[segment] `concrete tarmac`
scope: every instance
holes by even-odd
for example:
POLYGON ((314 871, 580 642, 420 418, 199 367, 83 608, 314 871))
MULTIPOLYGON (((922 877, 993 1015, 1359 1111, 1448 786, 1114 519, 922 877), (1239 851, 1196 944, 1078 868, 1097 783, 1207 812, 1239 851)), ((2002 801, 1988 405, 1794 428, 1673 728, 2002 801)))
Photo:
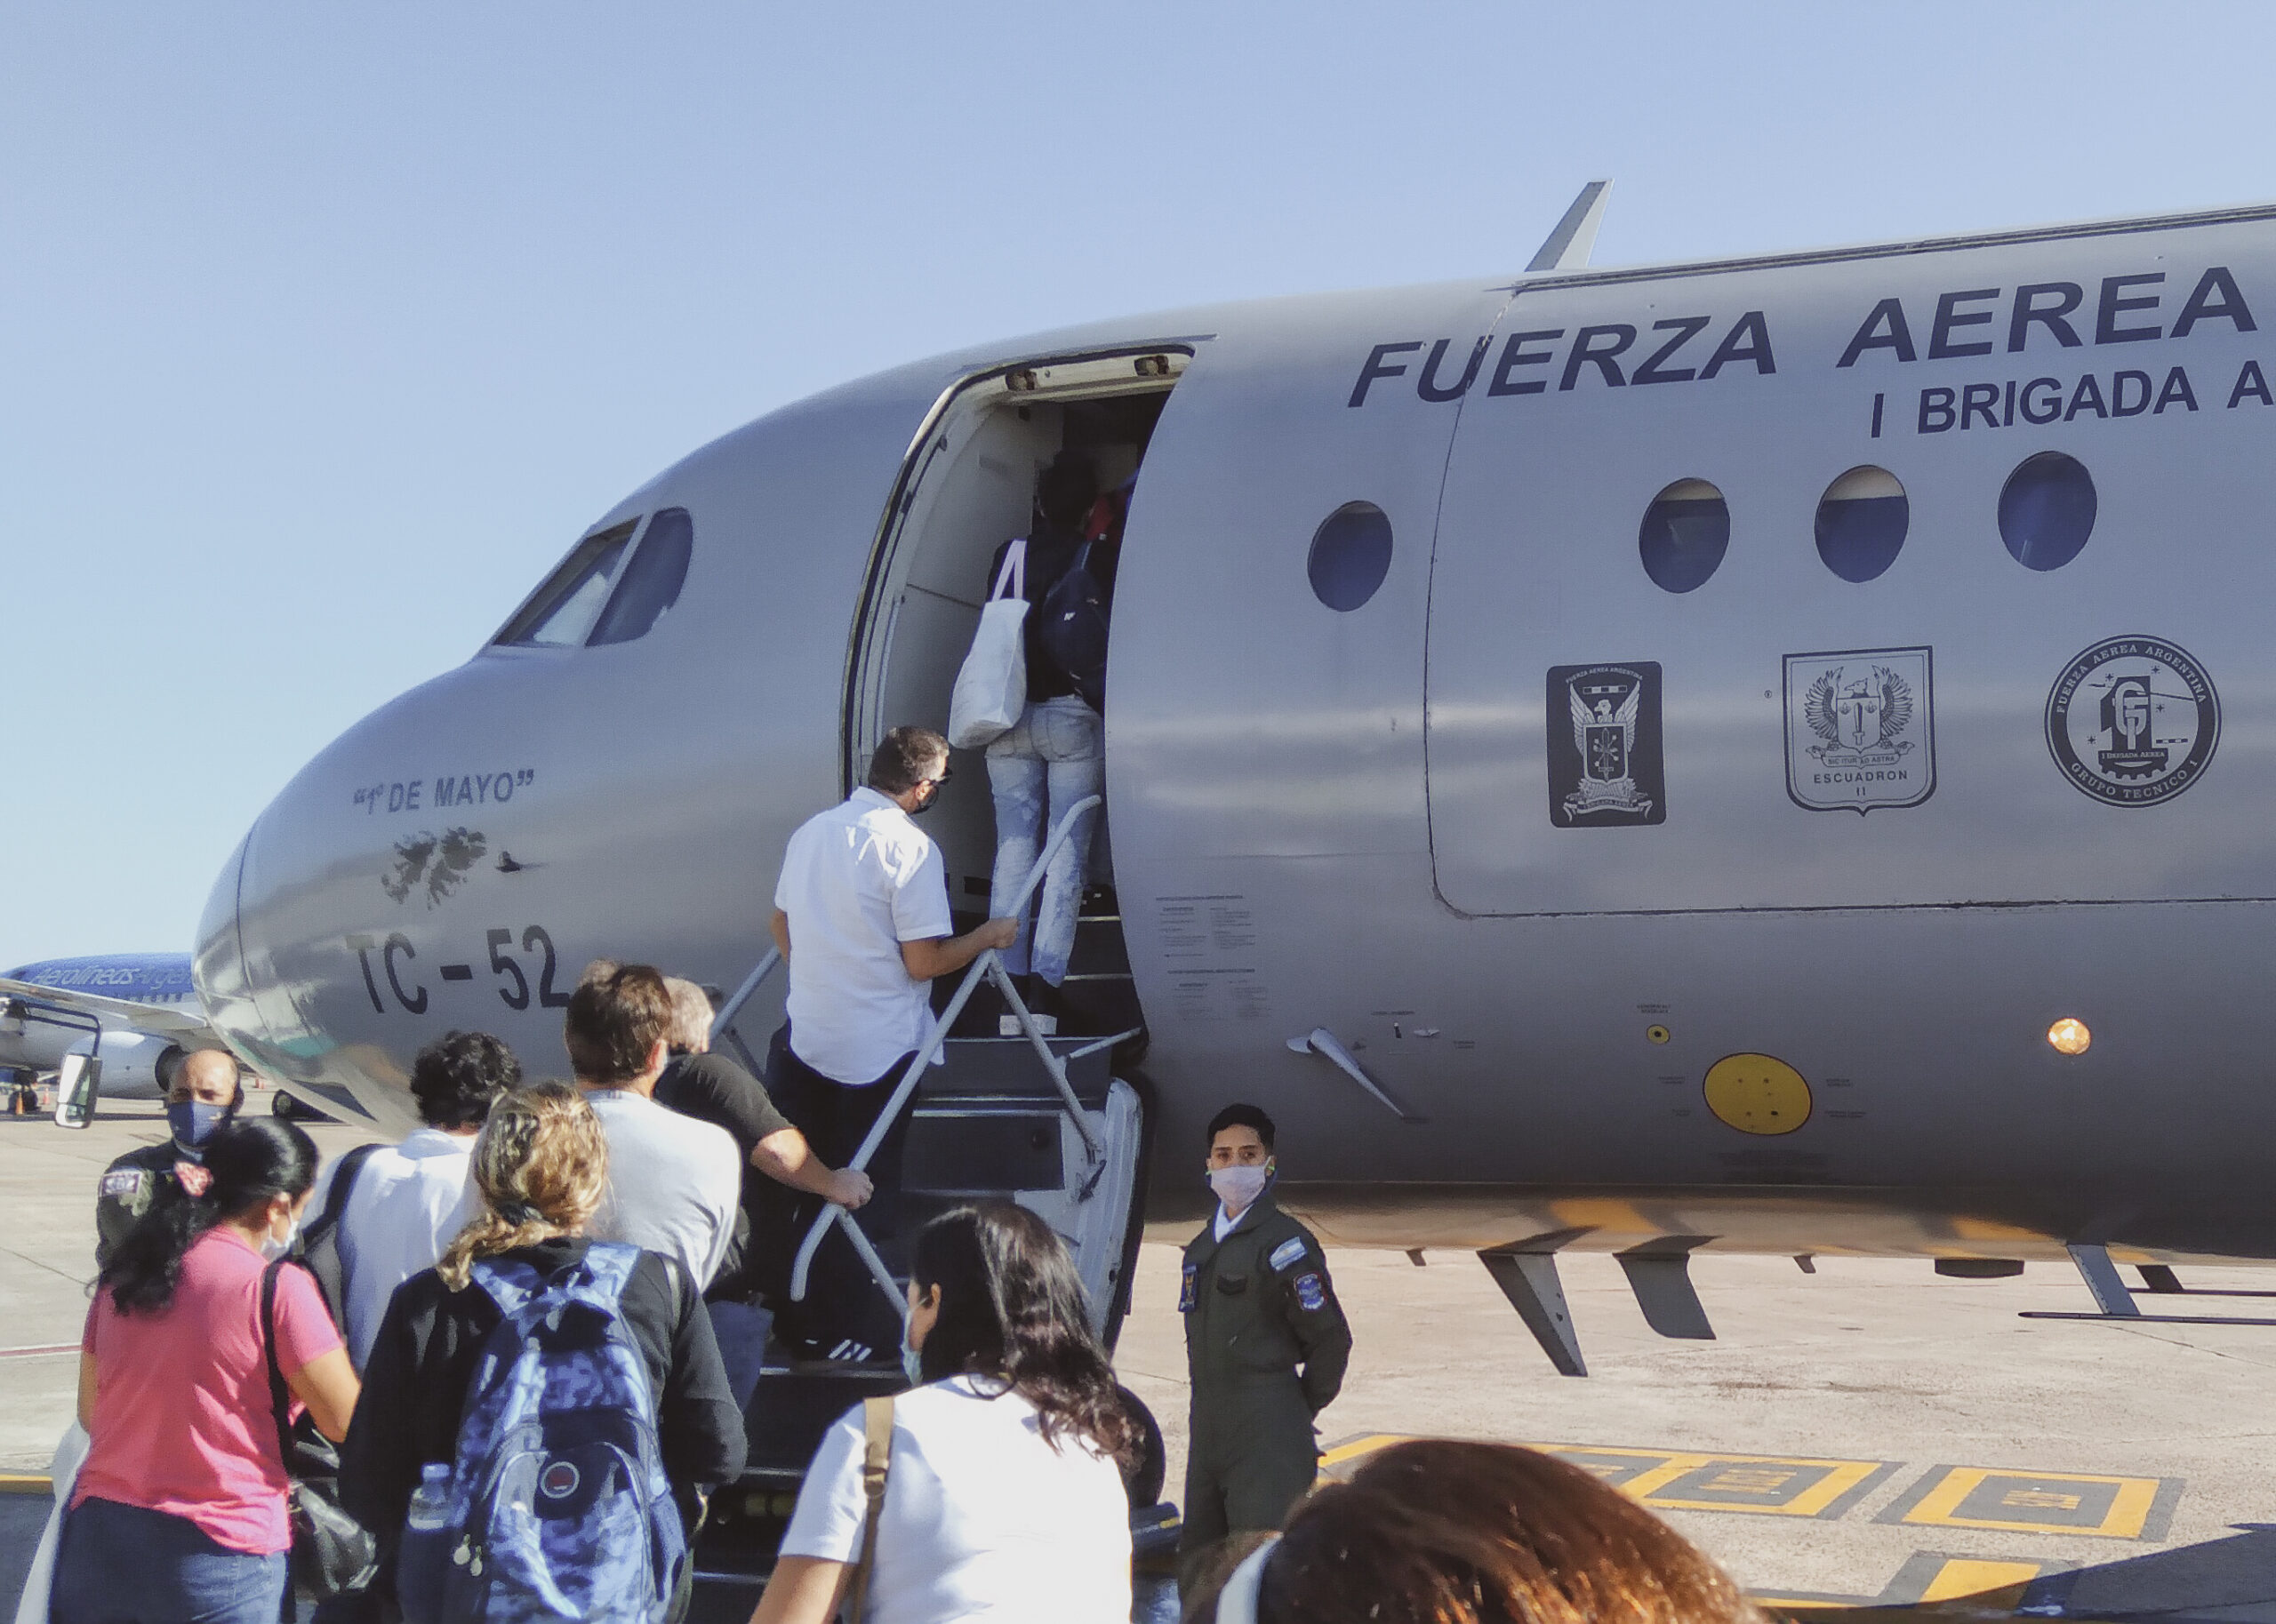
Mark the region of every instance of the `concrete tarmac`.
MULTIPOLYGON (((1559 1261, 1589 1377, 1559 1377, 1473 1256, 1435 1252, 1418 1268, 1399 1253, 1330 1252, 1336 1287, 1355 1327, 1356 1350, 1342 1396, 1320 1419, 1330 1472, 1347 1470, 1383 1440, 1424 1435, 1551 1445, 1640 1495, 1759 1596, 1804 1603, 1891 1605, 1963 1602, 2041 1616, 2276 1620, 2276 1484, 2266 1464, 2276 1440, 2276 1327, 2096 1324, 2018 1319, 2022 1309, 2092 1310, 2075 1272, 2047 1264, 2000 1281, 1944 1280, 1924 1260, 1818 1259, 1812 1276, 1784 1258, 1699 1256, 1692 1272, 1718 1340, 1667 1341, 1649 1331, 1614 1259, 1571 1254, 1559 1261)), ((1185 1396, 1176 1252, 1147 1247, 1118 1363, 1172 1435, 1174 1494, 1182 1480, 1185 1396)), ((2143 1297, 2144 1310, 2276 1318, 2276 1297, 2143 1297)), ((2189 1287, 2276 1292, 2276 1270, 2183 1270, 2189 1287)))
MULTIPOLYGON (((1358 1342, 1343 1396, 1321 1419, 1329 1471, 1348 1471, 1389 1438, 1433 1435, 1553 1445, 1653 1505, 1760 1596, 1804 1606, 1914 1606, 2055 1617, 2276 1621, 2276 1327, 2098 1324, 2018 1319, 2021 1309, 2088 1310, 2093 1305, 2069 1268, 2034 1264, 2021 1278, 1969 1283, 1936 1277, 1927 1261, 1821 1258, 1812 1276, 1785 1259, 1698 1257, 1692 1272, 1719 1340, 1679 1343, 1651 1333, 1611 1258, 1567 1257, 1564 1283, 1591 1376, 1557 1376, 1475 1258, 1432 1252, 1419 1269, 1399 1254, 1336 1252, 1329 1259, 1358 1342)), ((164 1132, 156 1107, 120 1103, 78 1133, 38 1120, 0 1118, 0 1354, 12 1401, 0 1413, 0 1472, 34 1489, 72 1408, 76 1348, 92 1268, 92 1188, 110 1158, 164 1132)), ((1154 1410, 1170 1442, 1170 1495, 1182 1500, 1186 1402, 1176 1251, 1147 1245, 1117 1358, 1125 1380, 1154 1410)), ((0 1598, 12 1601, 45 1509, 43 1497, 0 1492, 0 1598)), ((2145 1311, 2276 1318, 2276 1297, 2142 1298, 2145 1311)), ((2191 1288, 2276 1292, 2276 1270, 2184 1270, 2191 1288)), ((327 1156, 366 1137, 356 1129, 313 1125, 327 1156)))

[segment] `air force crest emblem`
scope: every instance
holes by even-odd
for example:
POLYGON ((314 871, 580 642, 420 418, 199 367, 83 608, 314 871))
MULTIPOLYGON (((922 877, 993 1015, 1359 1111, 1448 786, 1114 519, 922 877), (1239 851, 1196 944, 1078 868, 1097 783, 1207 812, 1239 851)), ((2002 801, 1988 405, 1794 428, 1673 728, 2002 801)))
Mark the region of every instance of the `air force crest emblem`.
POLYGON ((1548 678, 1548 756, 1551 823, 1559 828, 1663 823, 1665 817, 1664 772, 1661 740, 1660 666, 1651 661, 1628 664, 1551 668, 1548 678))
POLYGON ((1923 647, 1788 655, 1784 659, 1786 769, 1789 796, 1807 810, 1854 810, 1862 814, 1876 807, 1911 807, 1927 800, 1935 788, 1932 650, 1923 647))
POLYGON ((2057 679, 2048 701, 2046 728, 2050 752, 2067 780, 2083 793, 2111 805, 2152 805, 2183 793, 2202 775, 2216 747, 2220 728, 2219 700, 2207 672, 2188 652, 2160 638, 2134 636, 2111 638, 2081 652, 2057 679))

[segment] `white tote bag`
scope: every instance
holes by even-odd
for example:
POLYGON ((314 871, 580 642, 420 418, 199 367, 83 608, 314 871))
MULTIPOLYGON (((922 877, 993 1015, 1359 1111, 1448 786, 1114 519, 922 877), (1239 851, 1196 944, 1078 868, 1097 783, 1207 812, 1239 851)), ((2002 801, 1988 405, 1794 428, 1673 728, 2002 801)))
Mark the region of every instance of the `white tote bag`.
POLYGON ((54 1564, 62 1522, 91 1440, 75 1420, 68 1428, 55 1452, 51 1468, 55 1504, 36 1549, 14 1617, 17 1624, 48 1624, 54 1564))
POLYGON ((1027 680, 1024 652, 1024 623, 1030 609, 1024 588, 1025 538, 1011 541, 954 686, 948 733, 950 745, 961 748, 982 748, 1017 724, 1026 703, 1027 680))

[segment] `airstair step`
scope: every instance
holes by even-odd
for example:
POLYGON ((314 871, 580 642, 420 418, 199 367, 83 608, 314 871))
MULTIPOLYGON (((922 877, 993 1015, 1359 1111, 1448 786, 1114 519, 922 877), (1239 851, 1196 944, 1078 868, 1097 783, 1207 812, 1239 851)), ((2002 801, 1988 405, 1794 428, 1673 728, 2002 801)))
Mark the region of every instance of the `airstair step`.
MULTIPOLYGON (((1056 1090, 1034 1052, 1030 1039, 1021 1037, 953 1037, 945 1044, 946 1065, 928 1068, 919 1084, 918 1106, 977 1094, 1057 1100, 1056 1090)), ((1070 1084, 1086 1108, 1100 1109, 1110 1082, 1110 1056, 1105 1050, 1071 1060, 1074 1052, 1095 1043, 1094 1037, 1071 1036, 1047 1040, 1068 1070, 1070 1084)))
POLYGON ((1129 964, 1119 916, 1079 919, 1069 962, 1069 973, 1128 972, 1129 964))
POLYGON ((996 1101, 966 1105, 944 1103, 919 1108, 912 1122, 904 1158, 904 1191, 968 1199, 1002 1199, 1018 1193, 1061 1190, 1067 1181, 1062 1150, 1063 1111, 1026 1101, 1007 1109, 996 1101))

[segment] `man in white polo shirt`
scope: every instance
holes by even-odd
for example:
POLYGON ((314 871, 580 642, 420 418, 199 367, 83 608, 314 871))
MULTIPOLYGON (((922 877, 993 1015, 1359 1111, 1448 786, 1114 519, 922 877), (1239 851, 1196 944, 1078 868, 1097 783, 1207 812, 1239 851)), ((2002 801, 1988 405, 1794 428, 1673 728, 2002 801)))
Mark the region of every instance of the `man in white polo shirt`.
POLYGON ((731 1136, 721 1127, 673 1112, 653 1100, 656 1081, 668 1061, 674 1007, 662 974, 653 967, 600 960, 588 966, 565 1012, 565 1040, 577 1083, 598 1119, 609 1148, 608 1190, 587 1232, 597 1239, 626 1242, 677 1260, 699 1293, 717 1274, 733 1240, 741 1192, 741 1156, 731 1136))
MULTIPOLYGON (((905 725, 890 731, 873 755, 866 784, 841 804, 806 820, 788 844, 770 927, 789 966, 788 1022, 770 1053, 768 1092, 825 1164, 844 1167, 857 1151, 933 1024, 928 982, 964 970, 986 948, 1009 947, 1018 935, 1016 921, 994 918, 963 937, 954 936, 942 853, 912 820, 930 806, 949 776, 949 743, 936 732, 905 725)), ((787 1338, 812 1355, 845 1361, 897 1356, 898 1323, 849 1242, 834 1229, 815 1259, 805 1302, 788 1308, 787 1338)), ((868 1165, 875 1191, 860 1220, 872 1240, 891 1236, 897 1218, 902 1154, 910 1113, 902 1111, 868 1165)), ((801 1235, 819 1204, 807 1203, 796 1230, 801 1235)))

